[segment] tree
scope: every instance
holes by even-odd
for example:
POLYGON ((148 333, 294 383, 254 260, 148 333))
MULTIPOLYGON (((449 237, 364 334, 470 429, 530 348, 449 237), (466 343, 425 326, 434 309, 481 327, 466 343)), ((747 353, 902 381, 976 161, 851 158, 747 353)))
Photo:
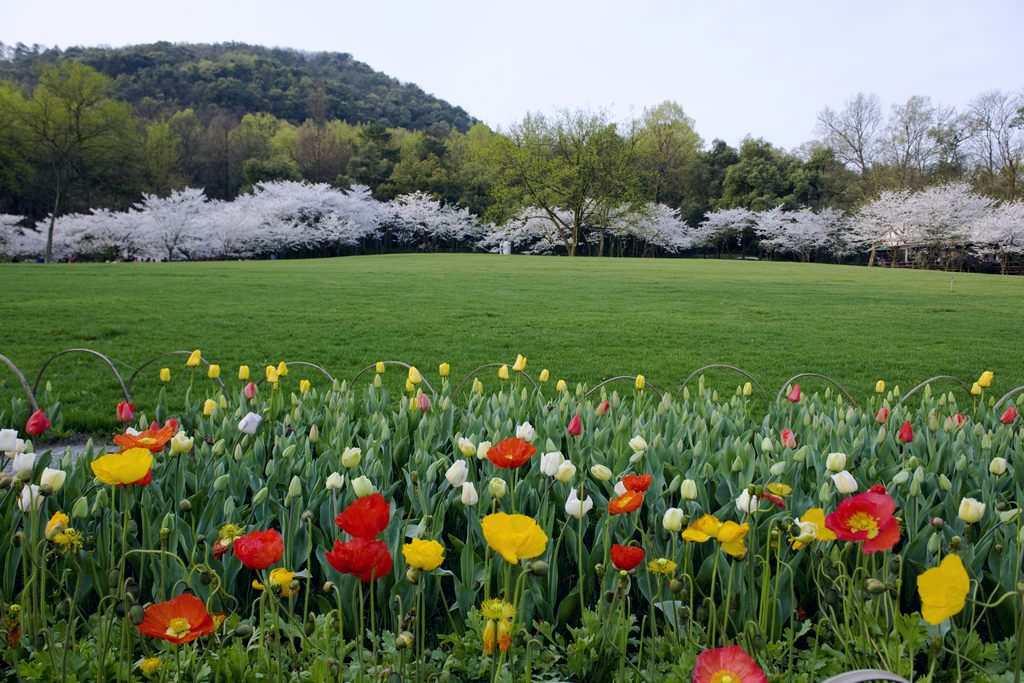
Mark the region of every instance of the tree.
POLYGON ((818 115, 818 129, 823 138, 824 143, 835 151, 837 158, 844 163, 854 167, 862 176, 866 176, 871 166, 875 163, 878 145, 878 139, 882 123, 881 106, 877 95, 869 95, 861 92, 845 102, 842 109, 837 112, 826 106, 818 115))
POLYGON ((880 143, 884 160, 896 174, 897 188, 910 188, 924 181, 931 166, 937 161, 940 150, 937 133, 939 111, 931 102, 930 98, 914 95, 904 105, 893 105, 889 119, 880 143))
POLYGON ((986 191, 1012 200, 1017 196, 1021 182, 1021 175, 1024 165, 1024 95, 1011 95, 997 90, 984 93, 971 102, 968 114, 972 135, 969 141, 970 152, 976 166, 982 188, 986 191))
POLYGON ((975 223, 972 237, 975 252, 982 257, 993 252, 998 254, 1002 274, 1007 274, 1011 256, 1024 254, 1024 201, 1002 202, 998 207, 983 216, 975 223))
POLYGON ((645 109, 642 117, 634 126, 635 151, 638 169, 646 197, 653 202, 679 206, 703 143, 695 131, 693 120, 685 114, 681 106, 674 102, 666 101, 653 108, 645 109))
POLYGON ((719 208, 743 207, 755 211, 765 210, 780 204, 791 206, 796 204, 790 179, 791 169, 800 163, 761 139, 751 139, 747 138, 741 145, 738 161, 727 169, 723 184, 723 192, 718 204, 719 208))
POLYGON ((739 240, 744 232, 751 230, 754 224, 755 217, 754 213, 745 208, 738 207, 727 209, 721 209, 706 214, 705 219, 694 232, 694 245, 713 245, 716 250, 716 256, 727 250, 730 242, 734 239, 739 240))
POLYGON ((135 120, 129 104, 111 99, 112 80, 89 67, 78 63, 67 62, 57 66, 44 69, 30 99, 5 97, 2 102, 12 110, 7 114, 16 121, 31 146, 31 153, 49 185, 52 199, 44 259, 49 262, 52 258, 53 233, 55 222, 65 208, 70 194, 77 184, 95 179, 105 172, 115 172, 128 166, 138 146, 135 120))

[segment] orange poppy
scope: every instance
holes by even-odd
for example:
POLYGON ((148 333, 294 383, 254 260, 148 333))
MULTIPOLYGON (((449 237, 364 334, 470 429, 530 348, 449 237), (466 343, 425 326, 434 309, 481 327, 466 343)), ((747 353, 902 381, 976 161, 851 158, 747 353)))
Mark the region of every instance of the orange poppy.
POLYGON ((212 615, 207 611, 204 603, 193 595, 185 593, 171 600, 154 604, 145 610, 144 619, 137 627, 140 633, 156 638, 164 639, 176 644, 187 643, 214 631, 218 625, 212 615))
POLYGON ((517 468, 527 462, 538 450, 522 438, 512 437, 503 440, 488 450, 487 457, 493 464, 500 468, 517 468))
POLYGON ((627 490, 624 494, 610 500, 608 509, 610 514, 619 514, 631 512, 637 510, 641 505, 644 497, 642 492, 627 490))
POLYGON ((162 428, 158 428, 156 422, 152 423, 148 429, 135 435, 126 433, 115 436, 112 440, 125 450, 136 448, 144 448, 154 453, 162 450, 167 442, 174 436, 178 429, 178 424, 176 420, 172 419, 167 421, 162 428))
POLYGON ((628 475, 622 478, 622 485, 629 491, 645 493, 652 483, 653 475, 628 475))

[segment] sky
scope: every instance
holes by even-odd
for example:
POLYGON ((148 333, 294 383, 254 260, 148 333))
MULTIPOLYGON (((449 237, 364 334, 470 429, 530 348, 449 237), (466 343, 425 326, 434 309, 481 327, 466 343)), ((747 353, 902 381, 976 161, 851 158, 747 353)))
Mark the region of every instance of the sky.
POLYGON ((745 136, 761 137, 788 150, 814 138, 817 113, 825 106, 839 107, 858 91, 879 94, 885 109, 914 95, 930 96, 934 102, 961 107, 982 92, 993 89, 1016 91, 1024 89, 1024 3, 1019 0, 721 0, 689 1, 519 0, 515 2, 397 1, 247 1, 50 0, 43 2, 0 0, 0 42, 55 46, 129 45, 163 40, 175 42, 243 42, 305 50, 345 52, 377 69, 459 106, 492 127, 507 127, 532 110, 548 113, 563 109, 599 109, 624 122, 666 99, 678 102, 692 119, 706 143, 717 137, 735 145, 745 136))

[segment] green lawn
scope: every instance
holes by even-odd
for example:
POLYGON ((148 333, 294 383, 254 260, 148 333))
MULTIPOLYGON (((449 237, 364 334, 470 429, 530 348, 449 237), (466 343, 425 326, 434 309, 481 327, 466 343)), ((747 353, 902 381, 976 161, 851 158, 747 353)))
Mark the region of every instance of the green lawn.
MULTIPOLYGON (((71 346, 87 346, 108 354, 123 366, 125 377, 142 361, 162 351, 198 347, 233 380, 240 361, 257 368, 280 359, 315 361, 344 379, 378 358, 412 361, 432 377, 440 360, 450 362, 456 378, 485 362, 528 356, 530 372, 549 367, 553 377, 590 383, 615 374, 643 372, 653 384, 675 388, 693 369, 712 362, 729 362, 750 370, 773 394, 787 377, 805 370, 832 375, 862 397, 879 377, 906 387, 932 374, 950 373, 972 381, 983 368, 996 371, 996 395, 1024 382, 1020 354, 1024 315, 1024 278, 959 274, 940 273, 807 264, 700 260, 654 260, 432 254, 353 257, 323 260, 150 264, 0 265, 0 350, 32 377, 49 354, 71 346)), ((65 356, 46 373, 63 400, 69 428, 102 429, 111 424, 118 393, 111 377, 94 361, 65 356)), ((142 407, 159 383, 155 365, 137 385, 137 401, 142 407)), ((18 392, 10 375, 0 367, 0 406, 18 392)), ((739 377, 721 371, 708 378, 726 390, 734 389, 739 377)), ((178 380, 185 374, 184 359, 169 360, 178 380)))

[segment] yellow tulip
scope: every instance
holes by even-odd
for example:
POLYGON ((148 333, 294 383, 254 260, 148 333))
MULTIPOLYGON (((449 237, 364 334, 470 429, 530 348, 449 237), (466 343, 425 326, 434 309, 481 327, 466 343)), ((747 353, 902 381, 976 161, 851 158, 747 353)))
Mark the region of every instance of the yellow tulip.
POLYGON ((211 364, 208 368, 208 378, 213 379, 219 378, 221 370, 219 364, 211 364))
POLYGON ((994 373, 990 371, 984 371, 981 375, 977 382, 982 388, 986 388, 990 387, 993 381, 994 377, 994 373))
POLYGON ((70 521, 68 516, 65 513, 57 511, 51 518, 47 524, 45 530, 45 536, 48 540, 52 540, 60 533, 66 529, 70 521))
POLYGON ((970 391, 971 395, 976 396, 980 396, 983 392, 982 388, 979 382, 974 382, 972 386, 970 391))
POLYGON ((201 360, 201 352, 199 349, 195 349, 190 355, 186 363, 187 367, 196 367, 200 364, 201 360))
POLYGON ((415 387, 413 383, 407 379, 406 382, 405 387, 405 391, 411 393, 414 391, 415 387))
POLYGON ((742 393, 744 397, 750 397, 752 394, 752 383, 748 381, 743 384, 742 393))
POLYGON ((550 375, 549 370, 544 368, 539 375, 539 381, 542 383, 546 383, 549 379, 550 375))
POLYGON ((638 374, 635 379, 635 388, 639 390, 644 389, 646 381, 644 375, 638 374))
POLYGON ((171 377, 169 368, 165 367, 161 369, 159 375, 161 381, 166 383, 169 382, 171 377))
POLYGON ((937 567, 929 569, 917 577, 918 592, 921 600, 921 616, 928 624, 937 625, 964 610, 970 585, 970 580, 961 559, 956 554, 948 554, 937 567))
POLYGON ((245 365, 240 365, 238 371, 238 379, 241 381, 245 381, 249 380, 250 376, 250 370, 249 366, 245 365))
POLYGON ((310 381, 306 379, 301 379, 299 385, 300 393, 304 394, 308 392, 311 387, 310 381))
POLYGON ((514 362, 512 369, 517 372, 524 372, 527 362, 527 358, 520 354, 518 354, 514 362))
POLYGON ((377 361, 375 364, 375 370, 377 374, 384 374, 385 370, 385 363, 382 361, 377 361))
POLYGON ((277 368, 272 365, 268 365, 265 369, 265 376, 267 382, 273 384, 278 381, 279 375, 277 368))
POLYGON ((499 379, 504 380, 508 380, 510 375, 509 373, 509 369, 508 365, 503 364, 498 371, 498 375, 499 379))
POLYGON ((211 416, 215 409, 217 404, 213 399, 208 399, 204 401, 203 410, 204 416, 208 417, 211 416))
POLYGON ((447 363, 442 363, 439 365, 438 372, 440 377, 448 377, 450 373, 450 365, 447 363))
POLYGON ((483 384, 478 378, 474 378, 474 381, 472 387, 473 392, 478 395, 482 395, 484 388, 483 384))
POLYGON ((143 478, 150 470, 153 459, 151 454, 146 448, 133 448, 120 453, 114 453, 105 455, 93 460, 90 464, 95 476, 103 482, 110 485, 131 484, 143 478))
POLYGON ((886 386, 885 381, 880 379, 876 382, 875 389, 876 394, 884 394, 886 386))
POLYGON ((559 379, 556 385, 556 390, 559 392, 563 392, 567 391, 567 385, 564 379, 559 379))
POLYGON ((288 369, 286 364, 283 360, 279 362, 277 369, 277 373, 279 377, 285 377, 288 373, 288 369))
POLYGON ((409 383, 415 385, 419 384, 422 380, 422 376, 418 370, 415 366, 411 366, 408 371, 408 375, 407 379, 409 383))
POLYGON ((522 559, 529 559, 543 554, 547 546, 548 538, 544 531, 530 516, 499 512, 485 516, 481 522, 485 539, 489 546, 511 564, 516 564, 522 559))
POLYGON ((406 563, 410 566, 425 571, 432 571, 440 566, 444 562, 445 547, 436 540, 422 540, 414 537, 410 542, 404 545, 402 550, 406 563))

